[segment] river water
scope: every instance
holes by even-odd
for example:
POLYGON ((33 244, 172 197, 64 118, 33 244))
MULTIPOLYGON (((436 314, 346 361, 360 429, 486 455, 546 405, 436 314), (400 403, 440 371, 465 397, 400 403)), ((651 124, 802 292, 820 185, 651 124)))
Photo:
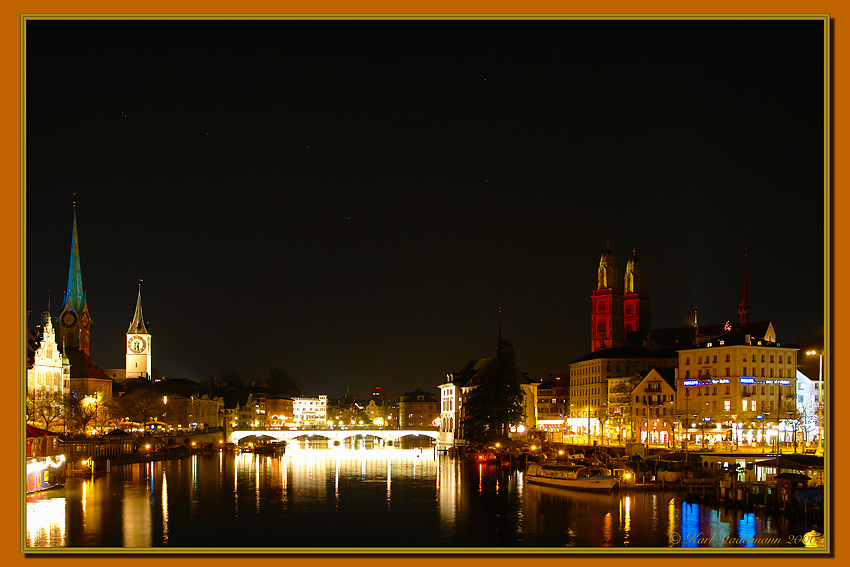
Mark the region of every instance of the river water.
POLYGON ((767 549, 823 546, 822 528, 805 522, 684 503, 682 492, 629 492, 589 494, 527 484, 522 471, 438 454, 432 449, 318 450, 291 446, 282 456, 235 455, 195 456, 177 460, 113 466, 109 474, 92 479, 70 478, 65 487, 26 497, 26 548, 190 548, 202 551, 268 550, 273 551, 367 550, 397 548, 401 551, 444 551, 448 548, 476 548, 483 552, 506 548, 605 548, 757 547, 767 549))

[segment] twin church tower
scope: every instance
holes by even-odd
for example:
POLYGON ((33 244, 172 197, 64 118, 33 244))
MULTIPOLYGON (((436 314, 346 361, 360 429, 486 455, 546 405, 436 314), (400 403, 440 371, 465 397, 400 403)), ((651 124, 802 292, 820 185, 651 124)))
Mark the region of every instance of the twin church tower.
POLYGON ((650 302, 644 291, 644 281, 642 267, 634 249, 626 267, 622 288, 619 287, 620 279, 616 260, 609 243, 605 252, 600 259, 597 277, 597 288, 592 291, 592 306, 591 351, 618 346, 628 339, 630 332, 650 329, 650 302))
MULTIPOLYGON (((77 233, 76 208, 74 210, 71 255, 67 286, 64 303, 59 320, 57 342, 66 349, 77 349, 87 357, 91 358, 91 327, 92 321, 82 283, 80 257, 77 233)), ((125 357, 126 365, 126 379, 137 378, 151 379, 152 374, 151 357, 151 336, 146 327, 143 315, 141 301, 141 282, 139 288, 134 316, 127 332, 125 357)))

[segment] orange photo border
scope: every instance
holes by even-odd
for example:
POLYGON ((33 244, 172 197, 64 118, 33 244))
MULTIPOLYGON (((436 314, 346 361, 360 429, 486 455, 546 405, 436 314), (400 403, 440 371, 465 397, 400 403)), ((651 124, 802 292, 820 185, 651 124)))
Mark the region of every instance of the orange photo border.
MULTIPOLYGON (((526 14, 530 15, 599 14, 725 14, 829 14, 832 21, 831 161, 832 171, 831 239, 833 264, 830 286, 834 299, 831 304, 832 344, 841 352, 842 328, 834 323, 847 309, 841 295, 835 292, 834 282, 845 281, 847 226, 837 222, 843 209, 843 193, 838 172, 843 162, 840 152, 843 115, 839 104, 844 80, 841 67, 848 51, 842 41, 840 13, 848 13, 834 0, 823 3, 751 0, 688 3, 665 1, 630 2, 617 0, 601 3, 534 0, 519 3, 502 0, 480 1, 457 0, 392 2, 377 0, 358 2, 331 0, 320 2, 273 2, 266 0, 250 0, 234 4, 219 0, 193 1, 131 0, 121 3, 98 0, 69 3, 52 0, 41 2, 11 0, 1 8, 2 75, 7 81, 2 93, 0 122, 3 132, 2 170, 6 172, 5 195, 9 200, 0 212, 3 260, 9 262, 11 274, 2 279, 2 296, 18 298, 19 319, 10 325, 0 325, 2 361, 6 382, 18 389, 21 375, 21 337, 23 322, 21 219, 21 14, 220 14, 401 15, 467 15, 526 14)), ((727 557, 709 552, 702 556, 603 556, 481 556, 471 557, 436 555, 412 556, 263 556, 157 555, 135 556, 25 556, 20 553, 20 507, 16 504, 3 518, 2 549, 15 564, 62 561, 77 565, 110 562, 140 562, 161 561, 212 567, 238 561, 263 562, 296 560, 322 563, 342 561, 349 567, 372 567, 400 561, 412 567, 424 566, 428 562, 471 562, 489 567, 507 567, 519 561, 627 561, 631 564, 646 565, 658 562, 741 560, 742 556, 727 557)), ((830 561, 847 555, 841 547, 843 522, 836 512, 832 525, 832 557, 822 559, 830 561)), ((844 424, 834 423, 833 471, 844 471, 847 457, 838 451, 844 424)), ((805 556, 782 557, 762 555, 745 559, 749 562, 770 562, 771 567, 786 565, 810 559, 805 556)), ((3 469, 2 478, 10 493, 19 494, 19 466, 8 466, 3 469)), ((11 402, 11 431, 19 432, 15 424, 20 422, 20 402, 16 399, 11 402)), ((841 509, 845 498, 841 484, 833 483, 834 509, 841 509)), ((833 375, 839 375, 842 362, 840 355, 833 357, 833 375)), ((841 383, 832 382, 831 398, 840 399, 841 383)), ((18 441, 8 451, 16 462, 19 451, 18 441)))

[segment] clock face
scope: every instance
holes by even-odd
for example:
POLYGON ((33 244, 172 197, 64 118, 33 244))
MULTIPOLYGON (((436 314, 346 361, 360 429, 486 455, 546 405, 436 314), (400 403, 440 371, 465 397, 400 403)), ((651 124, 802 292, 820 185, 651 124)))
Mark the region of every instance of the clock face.
POLYGON ((81 325, 85 328, 88 328, 90 324, 90 316, 89 316, 88 312, 83 312, 81 316, 80 317, 80 321, 81 325))
POLYGON ((72 327, 76 324, 77 320, 77 314, 72 311, 67 311, 62 315, 61 320, 62 324, 66 327, 72 327))
POLYGON ((144 351, 146 346, 146 341, 141 337, 131 337, 128 342, 128 346, 131 351, 135 353, 140 353, 144 351))

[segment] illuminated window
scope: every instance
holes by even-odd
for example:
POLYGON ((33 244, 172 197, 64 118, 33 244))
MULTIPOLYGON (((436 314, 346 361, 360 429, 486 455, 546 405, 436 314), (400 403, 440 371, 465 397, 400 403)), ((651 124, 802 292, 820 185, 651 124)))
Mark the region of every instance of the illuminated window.
POLYGON ((724 408, 725 412, 730 412, 731 410, 731 400, 724 400, 724 408))

